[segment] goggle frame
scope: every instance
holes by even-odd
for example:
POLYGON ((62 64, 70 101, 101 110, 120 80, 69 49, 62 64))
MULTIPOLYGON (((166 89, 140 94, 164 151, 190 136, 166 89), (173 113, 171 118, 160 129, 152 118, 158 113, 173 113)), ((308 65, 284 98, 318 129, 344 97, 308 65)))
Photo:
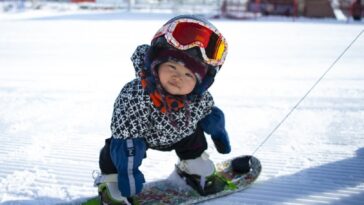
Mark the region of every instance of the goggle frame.
POLYGON ((200 21, 192 19, 179 19, 177 20, 172 22, 165 25, 160 29, 158 30, 153 39, 153 40, 161 36, 164 36, 168 43, 176 48, 180 50, 186 50, 194 47, 198 47, 200 49, 204 62, 209 65, 216 66, 222 66, 225 60, 227 53, 228 49, 228 45, 225 38, 222 35, 218 30, 200 21), (201 42, 197 40, 187 45, 183 45, 177 40, 173 34, 176 28, 180 23, 188 23, 197 24, 204 27, 209 29, 215 35, 216 35, 221 42, 219 45, 219 47, 215 49, 214 53, 219 52, 219 48, 220 50, 222 45, 224 50, 223 49, 221 56, 217 59, 213 59, 207 56, 205 47, 201 42))

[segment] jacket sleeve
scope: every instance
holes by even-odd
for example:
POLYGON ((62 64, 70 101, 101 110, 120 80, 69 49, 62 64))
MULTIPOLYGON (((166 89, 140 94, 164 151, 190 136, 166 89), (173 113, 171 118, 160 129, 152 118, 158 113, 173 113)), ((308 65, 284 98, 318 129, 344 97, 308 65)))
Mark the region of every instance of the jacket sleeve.
POLYGON ((124 197, 129 197, 137 194, 141 192, 145 181, 144 176, 139 169, 140 164, 141 165, 142 161, 145 157, 146 153, 146 144, 143 138, 122 139, 118 138, 112 138, 110 149, 111 158, 117 170, 118 174, 118 186, 121 193, 124 197))
POLYGON ((211 137, 218 151, 219 152, 225 154, 230 153, 231 149, 228 134, 225 128, 225 119, 223 111, 218 108, 219 107, 213 106, 211 109, 211 113, 204 117, 199 123, 199 124, 206 133, 211 135, 211 137))

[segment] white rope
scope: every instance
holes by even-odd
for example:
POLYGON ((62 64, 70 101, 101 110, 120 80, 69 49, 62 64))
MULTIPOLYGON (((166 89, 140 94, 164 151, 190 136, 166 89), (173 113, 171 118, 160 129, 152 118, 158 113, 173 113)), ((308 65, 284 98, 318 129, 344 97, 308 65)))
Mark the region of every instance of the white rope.
POLYGON ((364 29, 359 32, 359 33, 352 41, 343 51, 333 62, 328 68, 313 85, 305 94, 292 108, 274 128, 267 136, 259 145, 252 154, 253 155, 264 145, 275 132, 286 120, 292 113, 292 112, 296 110, 297 108, 302 102, 312 91, 323 79, 327 74, 336 64, 344 55, 351 47, 357 40, 362 34, 364 31, 364 29))

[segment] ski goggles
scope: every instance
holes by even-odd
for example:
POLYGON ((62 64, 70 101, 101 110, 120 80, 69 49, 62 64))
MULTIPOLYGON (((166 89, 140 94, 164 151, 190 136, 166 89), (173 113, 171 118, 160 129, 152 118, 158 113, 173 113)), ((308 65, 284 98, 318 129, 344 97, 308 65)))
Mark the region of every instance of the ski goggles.
POLYGON ((215 66, 220 66, 224 63, 227 52, 227 43, 225 39, 220 32, 208 25, 196 20, 190 19, 180 19, 168 24, 164 25, 154 36, 153 40, 159 37, 164 35, 168 43, 176 48, 180 50, 185 50, 189 49, 193 47, 198 47, 200 50, 205 63, 215 66))

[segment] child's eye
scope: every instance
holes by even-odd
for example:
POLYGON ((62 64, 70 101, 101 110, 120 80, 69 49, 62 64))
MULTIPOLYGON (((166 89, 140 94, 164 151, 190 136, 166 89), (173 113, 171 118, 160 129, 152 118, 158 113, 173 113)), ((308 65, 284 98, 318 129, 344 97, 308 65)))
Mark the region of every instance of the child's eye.
POLYGON ((175 66, 170 64, 169 67, 170 69, 175 70, 177 69, 175 66))
POLYGON ((194 78, 194 76, 192 74, 188 73, 185 74, 185 75, 190 78, 194 78))

